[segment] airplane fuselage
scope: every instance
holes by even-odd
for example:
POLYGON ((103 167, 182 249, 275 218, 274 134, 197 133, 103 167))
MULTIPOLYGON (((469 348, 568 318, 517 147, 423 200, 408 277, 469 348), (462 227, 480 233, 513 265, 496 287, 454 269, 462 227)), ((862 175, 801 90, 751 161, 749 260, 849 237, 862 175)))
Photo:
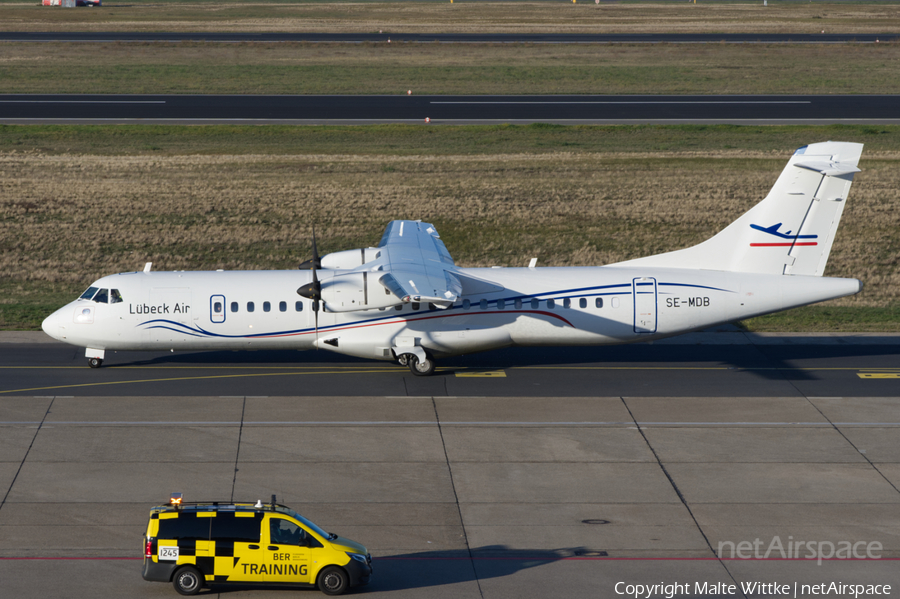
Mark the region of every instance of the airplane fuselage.
MULTIPOLYGON (((858 292, 862 284, 854 279, 773 275, 662 268, 592 267, 519 268, 459 269, 463 275, 490 282, 482 293, 463 295, 448 308, 410 302, 399 306, 339 312, 320 309, 316 318, 311 301, 297 295, 297 289, 311 280, 310 271, 227 271, 122 273, 101 278, 91 286, 117 292, 117 301, 79 299, 54 312, 44 323, 44 330, 54 338, 98 350, 319 349, 372 359, 394 360, 396 347, 419 346, 438 358, 509 346, 576 345, 616 344, 651 340, 858 292)), ((385 292, 377 284, 368 293, 385 292)))

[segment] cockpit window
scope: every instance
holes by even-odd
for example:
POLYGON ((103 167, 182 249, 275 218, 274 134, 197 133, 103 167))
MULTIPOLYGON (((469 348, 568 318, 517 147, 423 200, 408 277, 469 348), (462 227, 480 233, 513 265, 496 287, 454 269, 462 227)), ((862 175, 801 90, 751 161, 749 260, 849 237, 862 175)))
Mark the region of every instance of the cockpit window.
POLYGON ((118 289, 110 289, 110 298, 109 303, 119 303, 123 301, 122 297, 118 289))
POLYGON ((93 296, 97 293, 98 289, 99 288, 93 287, 89 287, 80 297, 80 299, 85 299, 89 300, 93 298, 93 296))
POLYGON ((99 303, 108 303, 108 289, 100 289, 100 291, 94 296, 93 301, 99 303))

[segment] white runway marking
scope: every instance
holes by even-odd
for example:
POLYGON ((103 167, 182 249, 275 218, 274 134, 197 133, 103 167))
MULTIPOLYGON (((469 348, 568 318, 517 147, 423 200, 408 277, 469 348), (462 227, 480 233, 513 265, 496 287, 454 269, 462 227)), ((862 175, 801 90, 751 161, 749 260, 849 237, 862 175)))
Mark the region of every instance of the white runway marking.
POLYGON ((529 105, 534 104, 545 105, 566 105, 571 104, 576 105, 580 104, 597 105, 641 105, 648 104, 657 105, 684 104, 688 105, 703 104, 760 104, 764 105, 799 104, 811 104, 811 101, 731 101, 727 100, 719 101, 657 101, 651 100, 649 101, 431 101, 430 104, 492 104, 503 105, 518 104, 529 105))

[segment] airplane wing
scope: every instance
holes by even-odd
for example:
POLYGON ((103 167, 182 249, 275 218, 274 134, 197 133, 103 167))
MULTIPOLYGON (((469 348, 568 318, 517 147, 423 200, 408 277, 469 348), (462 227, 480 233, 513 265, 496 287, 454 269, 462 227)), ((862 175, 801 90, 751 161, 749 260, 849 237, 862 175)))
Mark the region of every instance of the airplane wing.
POLYGON ((387 272, 378 279, 380 283, 404 302, 430 302, 441 308, 448 308, 462 294, 462 284, 455 272, 455 264, 433 225, 419 221, 400 220, 390 222, 378 246, 382 253, 383 269, 387 272))

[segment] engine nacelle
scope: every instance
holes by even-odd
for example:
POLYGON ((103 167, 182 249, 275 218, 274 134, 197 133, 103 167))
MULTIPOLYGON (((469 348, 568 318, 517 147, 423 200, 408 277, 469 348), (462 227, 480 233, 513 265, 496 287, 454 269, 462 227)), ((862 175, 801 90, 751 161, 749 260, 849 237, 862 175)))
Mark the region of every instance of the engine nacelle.
POLYGON ((328 254, 321 258, 321 268, 338 270, 341 269, 352 269, 376 259, 380 256, 380 248, 361 248, 359 249, 342 251, 328 254))
POLYGON ((391 307, 400 304, 401 300, 387 290, 378 280, 383 273, 379 272, 371 273, 366 271, 342 273, 329 273, 320 271, 321 298, 329 312, 344 312, 391 307))

